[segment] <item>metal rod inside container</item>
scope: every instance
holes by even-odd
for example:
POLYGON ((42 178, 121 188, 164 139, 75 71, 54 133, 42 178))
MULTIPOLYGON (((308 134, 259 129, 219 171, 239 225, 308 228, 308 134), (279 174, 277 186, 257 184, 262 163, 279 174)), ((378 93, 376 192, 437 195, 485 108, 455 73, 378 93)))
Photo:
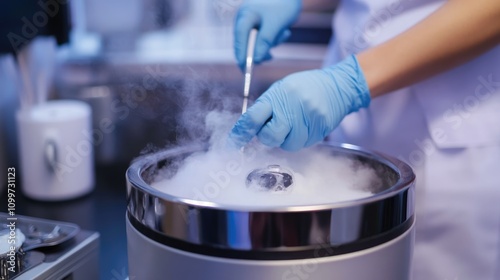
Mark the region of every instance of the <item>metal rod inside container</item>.
POLYGON ((248 99, 250 88, 251 79, 253 66, 253 58, 255 46, 255 43, 257 35, 257 29, 252 29, 250 32, 248 40, 246 58, 245 73, 244 84, 243 101, 242 110, 242 114, 246 112, 247 110, 248 103, 248 99))

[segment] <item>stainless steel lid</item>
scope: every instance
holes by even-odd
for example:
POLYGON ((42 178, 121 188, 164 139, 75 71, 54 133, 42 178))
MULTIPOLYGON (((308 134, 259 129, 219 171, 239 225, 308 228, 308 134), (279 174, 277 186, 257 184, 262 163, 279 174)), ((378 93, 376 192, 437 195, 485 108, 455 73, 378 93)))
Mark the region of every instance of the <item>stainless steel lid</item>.
POLYGON ((166 245, 186 251, 209 255, 242 259, 292 259, 320 257, 336 255, 362 250, 384 243, 400 235, 411 227, 414 217, 414 187, 415 175, 408 165, 394 158, 347 144, 337 146, 324 144, 315 148, 336 157, 349 157, 372 167, 383 183, 370 191, 374 194, 366 198, 350 201, 318 205, 283 207, 272 207, 253 209, 246 207, 226 207, 212 203, 175 197, 150 187, 156 171, 160 168, 169 166, 172 161, 184 158, 196 151, 204 150, 200 147, 191 147, 175 148, 145 157, 134 162, 127 171, 128 204, 127 216, 134 228, 153 240, 166 245))

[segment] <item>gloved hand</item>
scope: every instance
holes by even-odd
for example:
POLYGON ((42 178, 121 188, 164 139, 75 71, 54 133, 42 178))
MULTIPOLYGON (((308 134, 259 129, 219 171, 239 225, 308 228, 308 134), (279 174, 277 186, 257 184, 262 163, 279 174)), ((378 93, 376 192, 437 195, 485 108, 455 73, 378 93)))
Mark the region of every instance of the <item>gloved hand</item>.
POLYGON ((238 120, 230 133, 229 140, 238 147, 244 146, 256 135, 263 144, 273 147, 278 147, 292 151, 309 146, 324 139, 340 122, 346 115, 369 105, 371 99, 367 83, 356 58, 353 54, 341 62, 335 65, 321 69, 294 73, 275 83, 256 100, 255 104, 248 109, 238 120))
POLYGON ((259 29, 256 41, 254 56, 254 62, 257 64, 263 61, 271 59, 270 49, 286 40, 290 35, 289 27, 298 17, 302 4, 302 0, 245 0, 239 9, 236 18, 234 33, 234 49, 237 62, 241 69, 244 69, 248 37, 251 29, 255 27, 259 29))

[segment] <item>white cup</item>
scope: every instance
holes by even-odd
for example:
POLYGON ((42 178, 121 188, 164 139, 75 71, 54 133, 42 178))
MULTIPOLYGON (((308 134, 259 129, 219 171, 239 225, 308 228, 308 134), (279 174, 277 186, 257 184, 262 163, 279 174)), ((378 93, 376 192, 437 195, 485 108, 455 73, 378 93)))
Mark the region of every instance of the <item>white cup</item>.
POLYGON ((91 107, 83 101, 63 100, 44 102, 31 108, 18 111, 17 116, 20 162, 21 183, 23 193, 32 199, 48 201, 66 200, 82 196, 92 191, 94 186, 93 145, 91 135, 91 107))

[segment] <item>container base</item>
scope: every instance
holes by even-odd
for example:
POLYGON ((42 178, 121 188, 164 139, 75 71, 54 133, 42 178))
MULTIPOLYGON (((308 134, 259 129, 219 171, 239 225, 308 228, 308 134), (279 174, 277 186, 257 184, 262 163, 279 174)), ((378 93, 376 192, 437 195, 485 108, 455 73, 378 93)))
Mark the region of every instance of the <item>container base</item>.
MULTIPOLYGON (((231 259, 195 254, 178 250, 152 240, 148 238, 134 228, 126 216, 126 223, 130 279, 145 279, 200 280, 204 279, 231 280, 236 279, 243 280, 266 279, 299 280, 305 279, 314 280, 334 279, 339 280, 401 280, 410 279, 411 263, 414 239, 414 224, 402 234, 388 242, 371 248, 352 253, 335 256, 296 260, 274 260, 270 261, 231 259)), ((321 251, 329 249, 318 247, 318 253, 321 257, 321 251)))

